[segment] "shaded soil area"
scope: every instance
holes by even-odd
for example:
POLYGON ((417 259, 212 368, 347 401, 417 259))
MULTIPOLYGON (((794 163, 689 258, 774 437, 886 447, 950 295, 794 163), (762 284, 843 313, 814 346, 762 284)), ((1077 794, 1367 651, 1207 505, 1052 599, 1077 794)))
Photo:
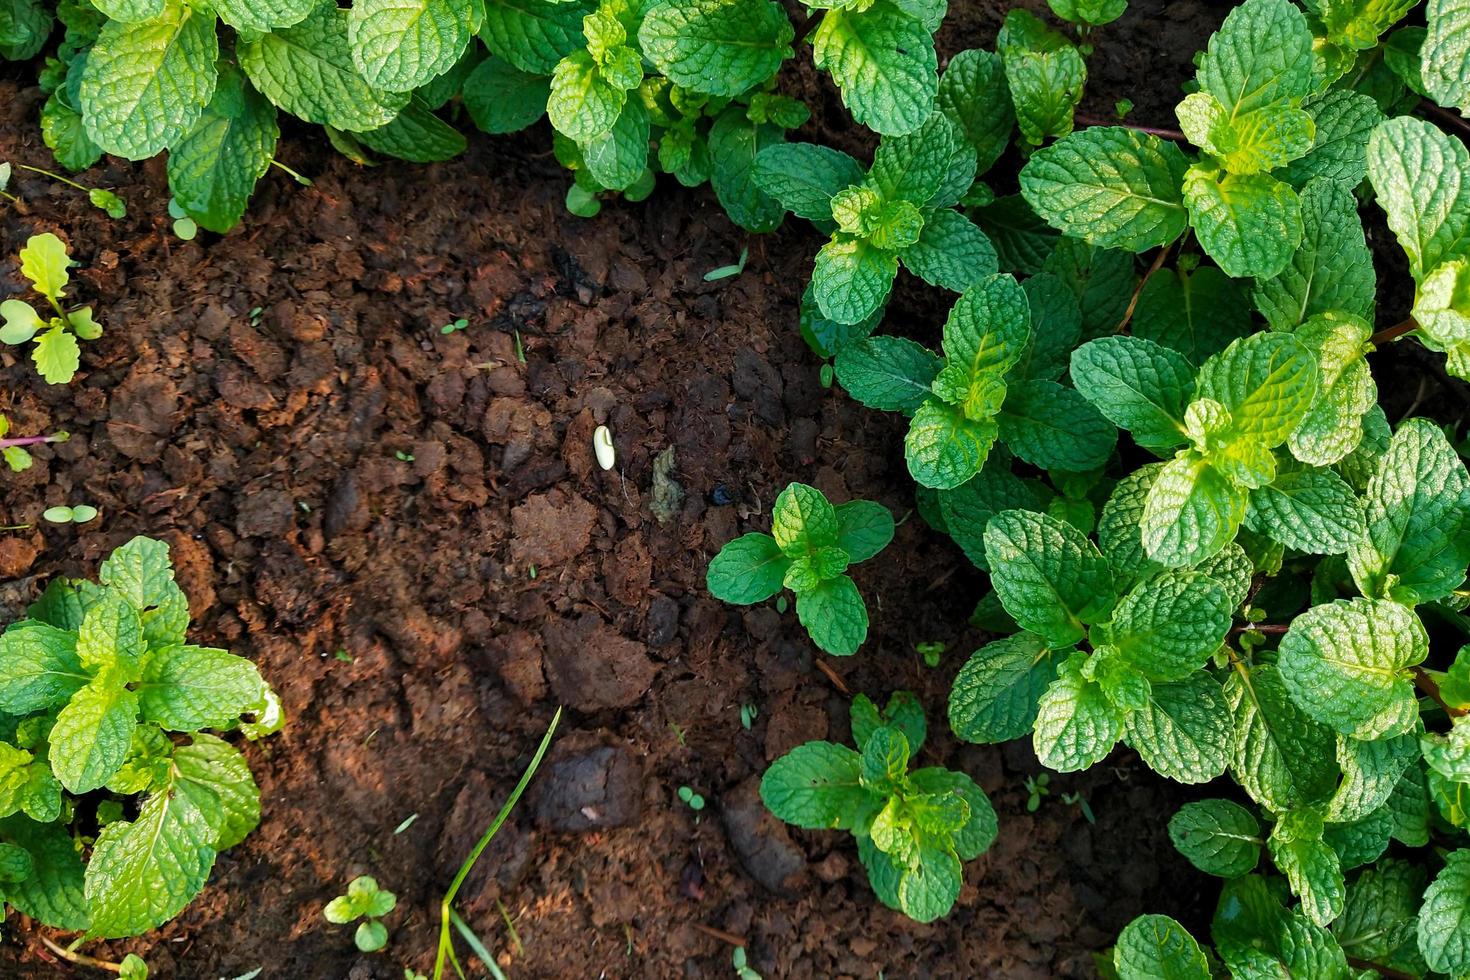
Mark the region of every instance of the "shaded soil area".
MULTIPOLYGON (((710 194, 663 184, 647 205, 610 204, 591 222, 564 213, 565 180, 541 128, 511 140, 472 139, 468 155, 447 165, 359 168, 329 153, 316 133, 283 141, 281 158, 316 181, 307 189, 272 171, 238 230, 186 244, 169 234, 163 165, 106 163, 88 176, 125 196, 130 217, 113 223, 72 190, 26 173, 15 179, 24 206, 0 208, 0 296, 23 289, 13 254, 30 233, 57 232, 79 260, 74 298, 96 304, 107 335, 84 348, 82 375, 69 387, 45 387, 11 349, 0 350, 0 407, 24 434, 66 428, 72 441, 36 452, 32 470, 5 478, 0 524, 34 523, 46 505, 92 502, 103 517, 82 529, 42 525, 0 536, 0 606, 12 617, 53 574, 91 575, 106 552, 139 532, 170 541, 201 641, 252 657, 279 691, 292 721, 280 735, 246 748, 265 797, 261 829, 219 861, 208 890, 175 922, 143 940, 103 948, 144 953, 159 977, 396 978, 431 964, 439 897, 516 780, 559 703, 568 708, 555 746, 532 788, 463 889, 460 910, 513 977, 721 977, 729 974, 730 946, 710 929, 741 937, 766 977, 1080 977, 1134 914, 1168 910, 1198 926, 1214 893, 1169 847, 1164 826, 1182 792, 1151 776, 1130 752, 1080 777, 1052 777, 1052 795, 1029 814, 1024 779, 1040 771, 1027 745, 964 747, 949 737, 942 710, 953 673, 984 637, 964 625, 983 584, 954 546, 911 515, 884 557, 856 570, 873 622, 861 654, 827 663, 850 691, 917 690, 929 709, 932 736, 919 761, 965 769, 993 796, 1002 824, 997 846, 970 866, 953 916, 919 926, 874 901, 848 837, 787 831, 762 811, 754 787, 770 760, 808 738, 847 739, 846 697, 822 670, 793 613, 723 607, 702 589, 707 559, 735 534, 766 525, 773 496, 793 478, 815 484, 835 499, 876 498, 902 517, 913 510, 898 424, 818 385, 817 364, 795 332, 797 302, 818 238, 795 220, 776 235, 750 239, 725 219, 710 194), (363 957, 320 910, 356 874, 372 874, 400 896, 386 953, 363 957), (671 447, 681 495, 667 523, 654 518, 654 459, 671 447), (615 433, 617 468, 603 473, 592 460, 591 431, 602 423, 615 433), (733 261, 747 243, 752 255, 743 276, 705 284, 704 272, 733 261), (939 669, 927 668, 913 647, 928 640, 949 644, 939 669), (710 801, 698 814, 675 795, 686 784, 710 801), (1086 798, 1097 823, 1059 799, 1067 791, 1086 798), (470 328, 445 336, 437 328, 463 316, 470 328)), ((1088 107, 1100 114, 1127 95, 1140 122, 1167 125, 1191 56, 1221 15, 1206 4, 1139 0, 1122 23, 1099 33, 1088 107)), ((41 96, 13 65, 0 80, 0 158, 50 167, 36 121, 41 96)), ((6 929, 0 975, 69 976, 24 927, 6 929)), ((892 308, 893 323, 936 342, 946 299, 905 284, 892 308)), ((941 38, 946 52, 993 43, 1001 8, 958 5, 941 38)), ((803 77, 818 114, 801 137, 843 143, 846 118, 830 89, 803 77)))

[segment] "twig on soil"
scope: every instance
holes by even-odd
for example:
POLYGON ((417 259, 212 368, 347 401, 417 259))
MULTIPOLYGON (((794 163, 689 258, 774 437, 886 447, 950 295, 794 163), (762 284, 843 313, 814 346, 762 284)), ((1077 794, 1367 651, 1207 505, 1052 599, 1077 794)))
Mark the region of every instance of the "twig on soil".
POLYGON ((1470 713, 1466 709, 1452 707, 1446 703, 1435 680, 1423 669, 1419 667, 1413 667, 1416 686, 1440 706, 1450 718, 1463 717, 1470 713))
POLYGON ((1121 333, 1126 330, 1136 309, 1143 289, 1149 280, 1162 266, 1174 244, 1170 242, 1160 248, 1151 265, 1134 290, 1121 321, 1115 329, 1115 333, 1121 333))
POLYGON ((834 686, 843 694, 850 697, 852 693, 841 676, 828 664, 822 660, 818 660, 814 663, 820 671, 825 674, 834 686))
POLYGON ((78 965, 99 969, 115 973, 120 973, 122 968, 120 963, 99 959, 67 949, 57 944, 45 937, 40 937, 41 942, 52 952, 68 961, 78 965))
POLYGON ((714 938, 724 942, 734 947, 744 947, 748 945, 747 938, 698 922, 694 922, 690 924, 696 929, 714 938))
POLYGON ((1073 119, 1076 125, 1082 127, 1107 126, 1116 126, 1178 142, 1188 142, 1187 138, 1182 132, 1172 129, 1139 125, 1082 114, 1076 114, 1073 119))

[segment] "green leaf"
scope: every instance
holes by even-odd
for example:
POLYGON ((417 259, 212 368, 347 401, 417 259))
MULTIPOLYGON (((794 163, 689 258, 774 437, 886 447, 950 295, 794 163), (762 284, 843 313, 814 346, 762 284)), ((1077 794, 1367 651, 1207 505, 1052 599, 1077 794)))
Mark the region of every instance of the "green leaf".
POLYGON ((129 751, 138 713, 138 699, 133 693, 104 674, 77 691, 60 711, 50 734, 50 762, 55 776, 70 793, 77 794, 89 792, 103 786, 122 764, 129 751))
POLYGON ((772 763, 761 780, 760 795, 765 805, 779 820, 808 829, 850 829, 859 823, 864 814, 870 818, 882 804, 861 785, 859 777, 859 754, 851 748, 823 741, 812 741, 798 746, 772 763))
POLYGON ((1154 136, 1119 127, 1088 127, 1036 152, 1020 171, 1021 194, 1038 215, 1061 231, 1099 246, 1138 252, 1174 241, 1187 227, 1188 215, 1180 188, 1190 165, 1179 148, 1154 136))
POLYGON ((549 97, 549 78, 521 71, 504 58, 490 57, 479 63, 464 81, 461 97, 465 107, 477 127, 486 133, 497 134, 516 132, 531 125, 544 115, 549 97))
POLYGON ((813 274, 814 295, 823 314, 841 323, 854 323, 864 320, 885 303, 897 274, 898 260, 893 253, 877 248, 862 239, 837 237, 822 247, 817 256, 813 274))
POLYGON ((1324 834, 1324 840, 1336 854, 1340 866, 1343 871, 1349 871, 1376 861, 1386 852, 1396 825, 1396 816, 1391 808, 1384 806, 1362 820, 1328 826, 1324 834))
POLYGON ((997 50, 1002 58, 1019 129, 1024 140, 1032 146, 1040 146, 1046 138, 1065 136, 1073 130, 1073 112, 1082 94, 1087 75, 1086 63, 1077 48, 1061 34, 1049 28, 1036 16, 1025 10, 1013 9, 1008 12, 996 42, 997 50))
POLYGON ((1112 336, 1091 341, 1073 352, 1069 368, 1075 388, 1109 420, 1128 431, 1140 446, 1162 453, 1184 444, 1183 416, 1194 390, 1194 370, 1183 355, 1151 341, 1127 336, 1112 336))
POLYGON ((1349 885, 1343 914, 1333 925, 1333 931, 1346 952, 1357 959, 1381 963, 1416 975, 1429 971, 1418 951, 1416 935, 1420 902, 1425 888, 1426 877, 1423 869, 1402 861, 1390 859, 1364 871, 1349 885))
POLYGON ((1303 469, 1281 473, 1271 484, 1252 491, 1244 522, 1246 527, 1303 553, 1324 555, 1345 554, 1366 532, 1362 505, 1350 486, 1331 469, 1303 469))
POLYGON ((71 632, 33 621, 23 621, 9 627, 0 638, 0 658, 5 664, 4 674, 0 678, 0 712, 19 716, 50 709, 64 704, 90 680, 83 670, 76 651, 76 638, 71 632))
POLYGON ((998 419, 1001 438, 1019 458, 1038 467, 1073 472, 1084 472, 1102 467, 1111 456, 1117 440, 1117 429, 1078 391, 1048 380, 1023 380, 1010 385, 998 419))
POLYGON ((1323 823, 1320 815, 1310 809, 1283 814, 1266 843, 1272 859, 1287 878, 1293 893, 1301 899, 1301 909, 1315 925, 1325 928, 1342 913, 1346 895, 1343 873, 1337 855, 1323 839, 1323 823))
POLYGON ((223 70, 211 101, 193 128, 170 148, 168 163, 169 188, 177 202, 200 226, 218 233, 226 232, 240 221, 258 179, 269 169, 279 135, 275 107, 245 82, 239 71, 231 68, 223 70))
POLYGON ((1351 974, 1343 952, 1331 934, 1308 919, 1300 912, 1283 909, 1266 878, 1251 875, 1225 883, 1212 925, 1212 933, 1218 953, 1232 974, 1251 977, 1348 978, 1351 974))
POLYGON ((140 535, 136 536, 114 551, 99 567, 98 579, 101 584, 117 591, 139 610, 163 603, 173 598, 177 591, 175 586, 168 546, 165 542, 140 535))
POLYGON ((1156 773, 1181 783, 1194 784, 1206 782, 1224 773, 1232 759, 1233 729, 1230 710, 1217 680, 1201 670, 1181 681, 1153 684, 1150 697, 1141 708, 1128 714, 1125 720, 1124 739, 1156 773))
POLYGON ((864 182, 865 174, 858 162, 847 154, 827 147, 808 143, 778 143, 762 150, 757 158, 753 177, 760 189, 780 202, 783 207, 800 217, 816 222, 830 221, 832 216, 832 197, 846 188, 864 182))
POLYGON ((915 413, 905 439, 905 455, 909 473, 920 486, 936 489, 953 489, 975 477, 983 466, 997 435, 998 428, 993 419, 971 420, 958 408, 931 398, 922 403, 915 413))
POLYGON ((1033 276, 1040 273, 1046 260, 1060 239, 1060 233, 1034 212, 1025 199, 1018 194, 998 198, 990 204, 971 210, 970 214, 990 239, 997 252, 997 259, 1002 271, 1033 276))
POLYGON ((1102 26, 1118 19, 1127 9, 1127 0, 1048 0, 1048 5, 1057 16, 1071 23, 1086 27, 1102 26))
POLYGON ((1411 275, 1419 282, 1442 261, 1463 255, 1470 246, 1470 195, 1459 181, 1448 176, 1470 173, 1470 148, 1427 121, 1402 116, 1385 122, 1375 130, 1368 144, 1368 175, 1391 228, 1409 258, 1411 275))
POLYGON ((1223 643, 1231 625, 1232 603, 1224 588, 1211 577, 1196 571, 1171 571, 1141 581, 1117 602, 1107 632, 1107 642, 1121 657, 1153 681, 1184 681, 1201 668, 1223 643))
POLYGON ((1265 173, 1281 167, 1309 152, 1315 139, 1315 122, 1309 113, 1292 105, 1280 104, 1267 105, 1248 112, 1233 114, 1213 96, 1204 92, 1196 92, 1187 96, 1176 109, 1181 128, 1189 140, 1214 157, 1229 173, 1246 175, 1265 173))
POLYGON ((911 754, 917 755, 926 739, 927 728, 922 705, 912 692, 898 691, 890 696, 881 713, 875 703, 865 695, 860 694, 855 697, 849 711, 854 741, 860 748, 866 744, 870 735, 880 727, 891 726, 903 733, 911 754))
POLYGON ((938 506, 944 522, 944 529, 978 568, 988 569, 983 538, 986 525, 996 513, 1011 509, 1042 511, 1045 507, 1041 489, 1035 481, 1020 480, 1002 465, 991 465, 960 486, 938 492, 938 506))
POLYGON ((849 577, 842 575, 822 582, 816 588, 797 594, 796 607, 798 618, 815 644, 821 649, 833 655, 843 656, 855 653, 867 636, 868 618, 865 606, 856 586, 849 577))
POLYGON ((322 3, 300 23, 287 28, 280 28, 254 39, 241 38, 236 49, 240 65, 256 89, 278 107, 305 121, 351 132, 374 130, 391 122, 409 101, 409 92, 392 93, 371 87, 355 69, 349 36, 349 12, 330 3, 322 3))
POLYGON ((54 300, 65 296, 65 287, 69 281, 68 268, 75 263, 68 256, 65 244, 52 233, 47 232, 29 238, 19 252, 21 274, 33 284, 36 291, 54 300))
POLYGON ((1030 732, 1036 720, 1041 696, 1056 676, 1056 662, 1048 642, 1033 633, 1023 632, 989 643, 974 652, 955 678, 948 702, 948 715, 951 728, 961 740, 985 744, 995 744, 1022 737, 1030 732))
POLYGON ((1365 358, 1371 329, 1365 321, 1346 315, 1321 313, 1304 323, 1295 334, 1316 357, 1319 367, 1319 394, 1307 414, 1288 439, 1289 449, 1298 460, 1320 466, 1341 462, 1358 447, 1363 438, 1365 417, 1377 404, 1377 388, 1365 358))
POLYGON ((238 724, 240 717, 258 705, 263 682, 255 665, 248 660, 217 649, 189 646, 179 646, 150 653, 137 689, 138 707, 144 719, 158 724, 166 730, 192 732, 207 728, 228 729, 238 724))
POLYGON ((80 366, 80 349, 74 334, 66 330, 63 322, 54 318, 51 327, 37 336, 32 354, 32 359, 40 375, 50 384, 64 384, 70 382, 80 366))
POLYGON ((994 587, 1005 608, 1022 628, 1035 632, 1061 648, 1085 637, 1086 625, 1104 619, 1117 601, 1112 572, 1106 559, 1078 529, 1047 515, 1011 509, 994 516, 983 535, 994 587))
POLYGON ((1424 346, 1449 353, 1447 368, 1453 374, 1463 377, 1470 372, 1470 257, 1443 262, 1425 277, 1418 289, 1412 314, 1418 326, 1418 335, 1424 346))
POLYGON ((42 109, 41 120, 43 139, 59 163, 68 170, 77 171, 90 167, 100 159, 104 153, 87 134, 84 121, 80 113, 65 101, 62 92, 58 90, 50 95, 42 109))
POLYGON ((175 917, 204 886, 217 853, 210 845, 213 834, 206 818, 186 793, 159 793, 145 802, 135 822, 117 821, 102 829, 87 867, 85 889, 92 920, 88 935, 108 939, 141 934, 175 917))
POLYGON ((0 317, 4 317, 5 325, 0 331, 0 342, 15 345, 23 344, 31 340, 37 332, 45 328, 46 323, 27 302, 12 299, 0 303, 0 317))
POLYGON ((1033 746, 1041 764, 1060 773, 1086 769, 1103 761, 1123 734, 1122 720, 1098 684, 1083 677, 1077 667, 1068 660, 1041 697, 1033 737, 1033 746))
POLYGON ((213 9, 224 22, 239 32, 246 34, 264 33, 274 29, 293 26, 306 18, 317 4, 314 0, 214 0, 213 9))
POLYGON ((1463 582, 1470 559, 1470 475, 1441 430, 1427 419, 1412 419, 1400 425, 1370 482, 1365 496, 1367 532, 1348 552, 1348 565, 1354 580, 1364 595, 1414 603, 1428 602, 1446 596, 1463 582))
POLYGON ((1363 181, 1367 169, 1366 146, 1373 130, 1385 119, 1372 97, 1356 92, 1338 90, 1329 92, 1319 99, 1314 99, 1305 106, 1315 123, 1315 137, 1310 152, 1287 165, 1283 178, 1299 188, 1314 178, 1323 178, 1337 183, 1344 190, 1349 191, 1363 181))
POLYGON ((1419 758, 1418 740, 1411 732, 1397 737, 1364 741, 1340 735, 1337 739, 1337 759, 1344 778, 1324 811, 1327 819, 1334 823, 1348 823, 1366 818, 1386 803, 1409 766, 1419 758))
POLYGON ((1204 363, 1199 375, 1197 397, 1217 401, 1228 411, 1231 419, 1230 435, 1234 439, 1248 438, 1260 446, 1271 448, 1283 443, 1309 410, 1318 391, 1318 372, 1316 362, 1310 351, 1294 336, 1278 333, 1260 333, 1237 341, 1204 363))
POLYGON ((1097 535, 1099 547, 1120 579, 1120 586, 1143 579, 1164 566, 1149 559, 1142 545, 1141 522, 1149 491, 1164 464, 1155 463, 1143 466, 1119 480, 1101 511, 1098 520, 1097 535))
POLYGON ((1318 314, 1334 312, 1365 318, 1371 317, 1376 289, 1376 278, 1350 186, 1319 178, 1307 184, 1299 197, 1304 231, 1301 246, 1277 276, 1258 281, 1253 292, 1254 301, 1273 330, 1289 330, 1318 314))
POLYGON ((1218 553, 1233 540, 1245 516, 1248 494, 1195 453, 1182 453, 1163 466, 1150 486, 1141 518, 1141 541, 1147 557, 1167 567, 1184 567, 1197 564, 1218 553))
POLYGON ((1251 872, 1259 861, 1262 843, 1260 824, 1248 809, 1228 800, 1210 799, 1185 804, 1169 822, 1169 835, 1176 848, 1200 871, 1223 878, 1235 878, 1251 872))
POLYGON ((937 105, 960 129, 977 154, 977 173, 982 174, 992 166, 1007 147, 1016 119, 1000 55, 979 49, 971 49, 960 52, 950 59, 939 81, 937 105))
POLYGON ((1163 915, 1144 915, 1134 919, 1120 934, 1113 955, 1113 961, 1121 977, 1133 980, 1152 978, 1159 980, 1209 980, 1211 973, 1204 953, 1198 944, 1177 920, 1163 915))
POLYGON ((923 794, 939 795, 950 793, 960 796, 968 805, 969 815, 967 823, 953 833, 952 840, 957 857, 963 861, 972 860, 987 850, 995 841, 998 831, 996 814, 985 792, 966 774, 934 767, 914 771, 909 777, 909 787, 923 794))
POLYGON ((871 559, 884 549, 893 539, 895 526, 892 515, 887 508, 873 501, 855 500, 835 507, 838 525, 836 546, 846 552, 851 562, 856 563, 871 559))
POLYGON ((1195 165, 1184 175, 1183 194, 1192 224, 1206 253, 1217 262, 1227 276, 1269 278, 1278 275, 1290 261, 1303 235, 1300 205, 1296 192, 1287 184, 1265 174, 1230 174, 1195 165))
POLYGON ((355 134, 361 143, 378 152, 414 162, 427 163, 451 159, 466 150, 467 141, 461 133, 429 110, 415 95, 408 104, 391 123, 381 128, 355 134))
POLYGON ((119 677, 129 682, 136 677, 144 650, 141 621, 137 610, 116 592, 109 591, 87 610, 77 636, 76 653, 84 669, 93 676, 107 669, 115 670, 119 677))
POLYGON ((259 825, 261 815, 259 791, 246 760, 240 752, 221 739, 207 733, 195 732, 191 744, 176 747, 173 754, 173 767, 177 773, 179 790, 192 798, 209 823, 213 834, 210 844, 218 852, 241 842, 259 825))
POLYGON ((1314 721, 1294 703, 1276 666, 1260 665, 1231 675, 1223 688, 1235 719, 1234 776, 1252 798, 1277 814, 1298 807, 1317 804, 1331 797, 1339 774, 1334 760, 1334 736, 1328 728, 1314 721))
POLYGON ((918 241, 901 252, 903 265, 911 272, 930 284, 961 293, 999 270, 999 266, 994 247, 983 231, 966 217, 955 210, 944 208, 927 215, 918 241))
POLYGON ((855 121, 883 135, 901 135, 919 128, 930 115, 938 89, 937 60, 932 33, 921 21, 890 0, 879 0, 862 12, 839 9, 827 10, 811 39, 815 67, 830 73, 855 121))
POLYGON ((930 388, 941 367, 942 360, 927 349, 906 337, 876 336, 855 343, 839 351, 834 362, 836 377, 844 389, 859 402, 870 408, 913 415, 930 395, 930 388))
POLYGON ((473 36, 473 24, 478 18, 475 4, 469 0, 356 0, 351 7, 348 25, 354 65, 370 87, 390 92, 410 92, 453 68, 473 36))
POLYGON ((28 61, 41 51, 52 31, 54 23, 49 7, 33 0, 17 0, 0 8, 0 57, 15 61, 28 61))
POLYGON ((1431 99, 1440 105, 1459 107, 1462 115, 1470 112, 1470 5, 1464 0, 1429 0, 1425 12, 1427 31, 1421 51, 1421 70, 1423 82, 1431 99))
POLYGON ((719 96, 736 96, 774 76, 785 58, 791 57, 794 31, 784 11, 772 0, 666 0, 653 6, 645 16, 637 34, 643 54, 671 81, 686 88, 719 96))
POLYGON ((504 59, 523 72, 543 76, 551 75, 561 60, 586 44, 582 18, 593 10, 593 4, 585 2, 548 3, 543 0, 485 0, 485 20, 478 34, 494 56, 504 59))
POLYGON ((1287 0, 1249 0, 1234 9, 1211 38, 1197 75, 1200 88, 1218 100, 1233 117, 1281 102, 1299 102, 1311 91, 1313 68, 1313 40, 1302 12, 1287 0))
POLYGON ((216 83, 219 52, 214 16, 171 1, 157 18, 133 25, 113 20, 104 25, 88 56, 81 83, 80 104, 88 137, 106 152, 134 160, 147 159, 171 145, 190 130, 211 98, 216 83))
POLYGON ((775 542, 785 554, 794 558, 837 544, 840 526, 836 510, 819 490, 801 483, 791 483, 778 496, 772 509, 772 534, 775 542))
POLYGON ((1071 285, 1078 299, 1083 319, 1083 338, 1089 339, 1116 332, 1135 291, 1138 278, 1134 270, 1134 257, 1126 251, 1097 247, 1076 238, 1063 237, 1043 264, 1044 271, 1054 275, 1071 285))
POLYGON ((741 107, 731 106, 717 118, 709 133, 708 142, 712 165, 711 184, 721 205, 731 220, 747 231, 766 233, 779 226, 784 216, 782 205, 762 190, 754 177, 756 157, 766 148, 783 140, 784 132, 776 126, 752 124, 741 107))
POLYGON ((1315 607, 1295 619, 1281 642, 1279 662, 1286 687, 1297 705, 1319 722, 1354 738, 1377 738, 1407 732, 1417 719, 1417 702, 1408 669, 1424 661, 1428 651, 1428 638, 1413 611, 1394 602, 1358 598, 1315 607))
POLYGON ((1053 273, 1045 272, 1028 277, 1023 283, 1033 322, 1045 325, 1045 329, 1032 332, 1025 352, 1011 372, 1011 376, 1018 379, 1057 381, 1067 372, 1071 354, 1082 338, 1082 316, 1079 298, 1070 285, 1053 273))
POLYGON ((1253 330, 1244 292, 1238 284, 1213 267, 1204 266, 1188 274, 1164 268, 1157 271, 1145 282, 1139 293, 1131 331, 1132 337, 1150 341, 1184 355, 1191 364, 1197 365, 1253 330))
POLYGON ((1470 849, 1460 849, 1447 854, 1444 866, 1424 893, 1424 903, 1419 915, 1417 932, 1419 948, 1431 970, 1459 975, 1470 969, 1470 849))
POLYGON ((13 816, 0 822, 0 836, 24 849, 32 860, 32 874, 22 881, 5 883, 5 900, 19 910, 48 926, 69 931, 87 930, 90 919, 84 895, 84 866, 81 855, 66 828, 58 823, 39 823, 21 816, 13 816))
POLYGON ((578 51, 559 62, 551 80, 547 111, 548 118, 556 129, 579 143, 597 139, 611 132, 627 100, 627 91, 606 79, 600 67, 586 51, 578 51))
POLYGON ((615 190, 627 190, 648 171, 650 122, 647 110, 641 102, 630 99, 625 102, 610 131, 581 146, 587 171, 601 186, 615 190))

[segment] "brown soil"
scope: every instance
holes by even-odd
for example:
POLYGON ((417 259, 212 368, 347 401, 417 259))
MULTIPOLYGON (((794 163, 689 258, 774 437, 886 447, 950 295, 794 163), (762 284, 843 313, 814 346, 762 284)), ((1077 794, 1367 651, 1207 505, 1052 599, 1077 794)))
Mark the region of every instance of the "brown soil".
MULTIPOLYGON (((87 176, 125 196, 130 217, 113 223, 67 187, 19 174, 23 207, 0 207, 0 296, 22 289, 13 254, 30 233, 56 231, 80 260, 75 297, 96 303, 108 333, 84 349, 84 371, 70 387, 46 387, 5 348, 1 407, 25 433, 66 428, 74 437, 5 481, 0 524, 34 523, 45 505, 94 502, 103 517, 80 529, 44 525, 0 536, 0 601, 12 617, 52 574, 92 574, 101 556, 138 532, 169 539, 202 640, 252 657, 281 693, 292 722, 282 734, 246 748, 265 797, 261 829, 219 861, 208 890, 176 922, 142 940, 102 947, 109 956, 137 950, 165 977, 393 978, 431 964, 439 896, 514 784, 558 703, 568 706, 551 758, 463 891, 460 909, 512 977, 728 977, 731 948, 703 927, 741 936, 766 977, 1068 977, 1092 975, 1091 957, 1136 913, 1168 910, 1198 925, 1214 890, 1172 852, 1163 825, 1181 795, 1124 752, 1082 777, 1052 777, 1053 794, 1031 815, 1022 781, 1039 770, 1028 746, 962 747, 947 732, 942 709, 954 670, 984 637, 963 625, 982 583, 955 547, 911 516, 885 556, 856 572, 872 613, 871 639, 858 657, 828 661, 852 691, 917 690, 929 708, 932 736, 922 762, 964 768, 993 796, 1002 828, 996 847, 970 866, 953 916, 918 926, 875 902, 847 837, 788 831, 762 812, 753 787, 769 761, 804 739, 847 739, 846 698, 821 671, 793 614, 726 608, 703 591, 704 566, 722 542, 763 523, 774 494, 792 478, 814 483, 834 498, 873 497, 903 516, 913 507, 896 423, 818 385, 816 364, 794 329, 797 300, 818 239, 798 222, 756 239, 743 276, 705 284, 703 272, 733 261, 747 241, 707 194, 663 184, 648 205, 611 204, 592 222, 564 213, 565 179, 542 128, 516 140, 474 138, 467 156, 446 165, 358 168, 329 153, 316 133, 283 142, 281 158, 316 179, 307 189, 272 171, 238 230, 184 244, 169 234, 162 162, 102 165, 87 176), (320 910, 355 875, 368 873, 399 894, 387 953, 363 957, 320 910), (666 526, 651 515, 653 457, 672 445, 684 501, 666 526), (614 431, 619 465, 606 474, 592 462, 590 432, 602 422, 614 431), (926 668, 913 645, 939 639, 950 646, 940 669, 926 668), (698 815, 675 797, 684 784, 711 801, 698 815), (1058 797, 1082 793, 1098 823, 1058 797), (436 328, 461 316, 472 326, 446 337, 436 328), (743 704, 759 710, 749 731, 740 724, 743 704)), ((1089 108, 1102 113, 1128 95, 1141 122, 1165 125, 1191 56, 1220 16, 1194 0, 1139 0, 1121 25, 1100 31, 1089 108)), ((0 80, 0 158, 50 167, 36 122, 40 95, 13 65, 0 80)), ((0 974, 69 976, 25 927, 6 929, 0 974)), ((993 43, 999 7, 957 9, 941 38, 945 51, 993 43)), ((903 287, 892 320, 936 338, 944 298, 903 287)), ((805 137, 842 141, 836 97, 804 79, 820 110, 805 137)))

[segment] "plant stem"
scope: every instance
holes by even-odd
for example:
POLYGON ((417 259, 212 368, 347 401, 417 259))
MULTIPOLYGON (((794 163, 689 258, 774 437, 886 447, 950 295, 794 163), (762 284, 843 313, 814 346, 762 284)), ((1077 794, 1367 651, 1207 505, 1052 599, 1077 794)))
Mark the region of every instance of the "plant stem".
POLYGON ((45 436, 35 436, 0 439, 0 449, 19 447, 50 443, 55 443, 67 441, 65 437, 57 435, 49 435, 45 436))
POLYGON ((1082 114, 1074 114, 1074 124, 1085 127, 1104 126, 1116 126, 1178 142, 1188 142, 1187 137, 1178 130, 1137 125, 1125 122, 1109 120, 1098 117, 1082 114))
POLYGON ((1162 266, 1174 243, 1170 242, 1160 248, 1151 265, 1133 292, 1124 315, 1115 330, 1116 333, 1122 333, 1127 327, 1135 311, 1143 289, 1149 280, 1162 266))
POLYGON ((796 28, 795 36, 798 41, 804 40, 823 15, 827 13, 827 9, 817 9, 807 16, 796 28))
POLYGON ((691 925, 700 932, 735 947, 743 947, 748 945, 747 938, 698 922, 692 922, 691 925))
POLYGON ((54 172, 24 164, 17 163, 15 166, 22 169, 46 176, 82 191, 91 191, 89 188, 54 172))
POLYGON ((1462 717, 1469 713, 1465 709, 1452 707, 1445 702, 1437 684, 1427 671, 1417 666, 1413 668, 1416 686, 1438 704, 1451 718, 1462 717))
POLYGON ((1470 133, 1470 121, 1428 100, 1423 100, 1417 108, 1436 118, 1465 132, 1470 133))
POLYGON ((116 973, 121 973, 121 964, 119 963, 96 958, 70 950, 57 944, 45 937, 40 937, 41 941, 50 951, 72 963, 116 973))
POLYGON ((1238 635, 1242 633, 1252 631, 1270 635, 1278 635, 1285 634, 1290 628, 1289 624, 1264 624, 1242 623, 1231 628, 1230 635, 1238 635))
POLYGON ((1369 342, 1375 346, 1381 346, 1398 338, 1418 328, 1418 323, 1410 317, 1392 327, 1386 328, 1372 335, 1369 342))
POLYGON ((292 177, 295 181, 303 186, 312 186, 312 181, 278 160, 272 157, 271 164, 277 167, 292 177))
POLYGON ((1373 962, 1349 956, 1347 960, 1349 965, 1358 970, 1371 970, 1376 972, 1387 980, 1415 980, 1414 975, 1383 966, 1373 962))

